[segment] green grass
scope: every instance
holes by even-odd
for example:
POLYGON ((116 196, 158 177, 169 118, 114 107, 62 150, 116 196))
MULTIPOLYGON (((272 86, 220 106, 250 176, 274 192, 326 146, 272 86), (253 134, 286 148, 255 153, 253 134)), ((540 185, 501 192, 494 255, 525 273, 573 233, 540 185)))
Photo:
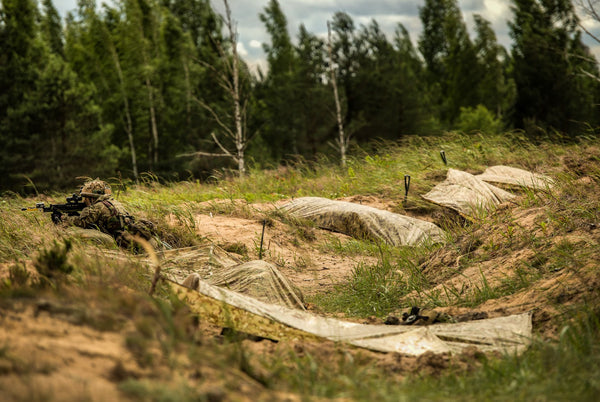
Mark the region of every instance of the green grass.
MULTIPOLYGON (((424 245, 417 247, 407 247, 391 248, 387 246, 370 243, 359 243, 366 250, 362 255, 379 255, 379 261, 373 265, 362 263, 355 267, 348 281, 336 287, 333 292, 315 296, 311 301, 328 313, 342 312, 348 316, 357 317, 377 316, 382 317, 400 307, 406 307, 399 304, 400 299, 412 291, 422 291, 430 285, 427 280, 420 272, 419 263, 423 255, 427 255, 433 249, 440 246, 424 245)), ((357 246, 355 242, 349 244, 357 246)))
MULTIPOLYGON (((120 199, 139 210, 150 210, 158 205, 176 205, 186 202, 201 202, 215 200, 244 200, 250 202, 270 202, 292 197, 315 196, 334 198, 358 194, 365 195, 377 195, 401 202, 404 196, 404 176, 409 174, 412 178, 408 201, 418 201, 418 195, 429 190, 448 167, 473 171, 483 171, 486 166, 502 163, 535 171, 540 166, 547 166, 550 171, 558 165, 559 156, 565 154, 564 148, 558 145, 536 146, 530 143, 518 133, 508 133, 492 136, 471 136, 454 133, 449 133, 442 137, 409 137, 400 142, 375 144, 370 150, 354 149, 345 170, 335 163, 327 161, 313 162, 299 161, 291 167, 273 170, 266 170, 249 168, 249 176, 241 179, 233 176, 218 178, 214 184, 193 182, 174 183, 160 186, 155 180, 148 180, 141 186, 129 185, 121 192, 115 191, 120 199), (440 149, 445 149, 448 160, 447 168, 439 156, 440 149)), ((113 184, 113 190, 119 185, 113 184)))
MULTIPOLYGON (((172 242, 176 247, 203 243, 194 215, 199 212, 254 218, 258 215, 249 203, 265 203, 304 196, 340 197, 372 195, 390 201, 395 212, 429 216, 448 233, 445 246, 395 247, 358 240, 342 242, 331 236, 326 243, 313 245, 340 257, 368 257, 377 263, 357 265, 347 280, 328 293, 316 296, 309 300, 322 312, 360 318, 382 317, 412 305, 478 308, 483 303, 535 288, 540 281, 562 272, 573 273, 589 286, 582 303, 565 307, 548 295, 549 306, 562 309, 556 341, 536 337, 530 349, 522 355, 466 357, 470 368, 465 368, 460 356, 444 363, 440 374, 397 372, 392 368, 378 365, 378 358, 341 345, 307 348, 293 344, 264 354, 247 347, 247 341, 210 337, 197 328, 202 321, 160 286, 153 298, 148 295, 151 275, 133 258, 117 262, 101 255, 110 249, 67 237, 52 224, 47 214, 19 210, 38 201, 63 202, 65 194, 51 194, 41 200, 7 195, 0 200, 0 263, 7 267, 7 275, 0 284, 0 307, 8 309, 15 303, 34 303, 40 298, 48 299, 72 322, 102 331, 125 331, 124 345, 148 375, 141 378, 116 367, 113 373, 125 395, 138 400, 217 400, 224 395, 203 386, 215 378, 190 375, 208 368, 219 373, 225 392, 234 391, 240 381, 262 390, 299 394, 303 399, 336 398, 358 400, 594 400, 600 388, 600 328, 596 284, 585 275, 598 268, 599 252, 588 245, 597 238, 600 222, 599 163, 592 158, 576 169, 566 168, 561 159, 583 155, 594 141, 586 140, 576 144, 533 144, 516 132, 490 136, 449 133, 442 137, 409 137, 397 143, 380 143, 364 149, 354 149, 344 170, 335 161, 299 162, 286 168, 263 170, 250 166, 248 177, 217 175, 208 182, 159 183, 157 176, 145 175, 139 185, 110 178, 114 193, 132 212, 158 222, 159 230, 174 231, 172 242), (482 213, 471 223, 419 198, 444 178, 448 167, 479 173, 488 166, 503 164, 548 173, 556 179, 557 187, 543 191, 523 191, 514 208, 539 210, 531 227, 524 227, 508 212, 482 213), (444 287, 438 292, 430 292, 443 275, 454 276, 490 261, 501 261, 526 249, 533 251, 512 265, 510 273, 495 281, 483 273, 470 286, 444 287), (30 275, 35 260, 41 275, 52 280, 55 286, 37 287, 30 275), (404 175, 412 176, 408 200, 404 204, 404 175), (441 160, 439 150, 445 150, 448 166, 441 160), (182 353, 190 358, 185 364, 178 358, 182 353)), ((298 242, 314 243, 316 228, 311 223, 291 219, 275 211, 262 214, 259 218, 282 223, 298 242)), ((0 350, 0 362, 15 358, 4 344, 0 350)), ((231 244, 231 250, 248 254, 239 244, 231 244)), ((299 270, 311 261, 296 261, 299 270)))

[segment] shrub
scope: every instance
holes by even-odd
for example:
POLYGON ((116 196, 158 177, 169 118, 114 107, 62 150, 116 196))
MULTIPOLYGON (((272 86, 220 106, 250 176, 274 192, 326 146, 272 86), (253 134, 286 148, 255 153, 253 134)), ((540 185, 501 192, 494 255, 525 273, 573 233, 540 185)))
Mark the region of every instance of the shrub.
POLYGON ((475 108, 467 107, 461 107, 461 112, 457 122, 457 129, 465 133, 480 132, 486 134, 498 134, 502 128, 502 123, 500 119, 495 117, 484 105, 479 105, 475 108))

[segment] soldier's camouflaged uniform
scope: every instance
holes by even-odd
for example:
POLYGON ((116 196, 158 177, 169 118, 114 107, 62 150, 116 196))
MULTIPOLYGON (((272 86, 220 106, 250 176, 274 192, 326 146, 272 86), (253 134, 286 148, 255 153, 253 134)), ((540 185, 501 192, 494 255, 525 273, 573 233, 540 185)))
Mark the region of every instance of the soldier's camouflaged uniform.
POLYGON ((136 221, 119 201, 113 199, 111 194, 104 194, 104 189, 98 190, 98 182, 105 184, 100 181, 95 181, 90 183, 86 183, 82 189, 82 194, 89 193, 98 194, 97 198, 93 199, 89 198, 93 204, 86 207, 81 211, 79 216, 63 217, 65 223, 77 226, 86 229, 97 229, 112 236, 120 247, 135 249, 139 248, 131 236, 137 235, 148 241, 156 248, 158 242, 154 239, 155 235, 154 225, 150 222, 144 220, 136 221))

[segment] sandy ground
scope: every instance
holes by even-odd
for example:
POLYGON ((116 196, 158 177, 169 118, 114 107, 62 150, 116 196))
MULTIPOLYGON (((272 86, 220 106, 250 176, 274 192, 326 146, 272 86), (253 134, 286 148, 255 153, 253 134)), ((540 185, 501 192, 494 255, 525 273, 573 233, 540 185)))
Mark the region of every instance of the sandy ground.
MULTIPOLYGON (((151 372, 144 368, 126 346, 131 322, 118 332, 100 331, 72 322, 73 313, 39 300, 16 300, 0 308, 0 400, 112 401, 125 399, 119 387, 125 379, 150 380, 157 375, 156 368, 151 372)), ((306 296, 332 291, 335 285, 345 281, 359 263, 374 264, 376 257, 338 256, 332 248, 351 240, 348 236, 314 228, 300 234, 278 220, 270 220, 264 227, 262 218, 249 218, 234 214, 201 213, 194 216, 198 234, 206 240, 227 249, 244 248, 247 259, 258 259, 262 236, 262 258, 276 265, 306 296)), ((588 295, 598 291, 600 284, 593 266, 584 266, 575 273, 571 270, 561 269, 540 279, 538 283, 508 296, 491 299, 474 308, 448 307, 438 309, 455 316, 492 317, 530 311, 534 312, 534 328, 538 334, 552 337, 561 324, 560 316, 566 312, 555 306, 558 299, 566 305, 581 301, 588 295)), ((460 250, 441 249, 421 267, 433 285, 428 291, 442 294, 444 289, 459 289, 464 292, 483 286, 482 277, 491 287, 500 285, 520 267, 533 261, 538 250, 515 246, 515 252, 491 254, 485 244, 468 245, 467 238, 457 244, 466 246, 460 250), (461 261, 479 258, 482 262, 463 269, 461 261)), ((319 358, 336 359, 361 355, 364 360, 399 378, 411 373, 435 374, 450 366, 470 369, 478 363, 478 352, 474 349, 457 356, 425 354, 419 357, 402 356, 396 353, 383 354, 360 350, 343 348, 330 342, 288 344, 244 341, 245 348, 255 354, 278 355, 292 349, 300 356, 308 353, 319 358)), ((272 400, 300 400, 297 396, 267 390, 253 379, 235 369, 227 375, 221 375, 219 369, 205 363, 195 364, 182 354, 178 373, 169 372, 168 378, 183 376, 189 386, 196 387, 210 400, 255 400, 259 396, 272 400), (228 384, 226 394, 221 384, 228 384)), ((520 235, 540 232, 539 219, 543 212, 539 208, 517 209, 507 206, 498 211, 510 217, 505 224, 517 227, 520 235)), ((594 227, 574 231, 560 241, 566 240, 582 248, 599 247, 600 230, 594 227)), ((390 210, 394 206, 373 197, 356 197, 345 200, 390 210)), ((281 204, 255 204, 242 207, 250 209, 259 217, 281 204)), ((370 322, 381 323, 381 319, 374 319, 370 322)), ((7 267, 2 266, 5 277, 7 267)), ((158 349, 150 352, 161 354, 158 349)), ((162 370, 170 370, 167 364, 162 370)))
MULTIPOLYGON (((338 233, 312 228, 309 233, 299 234, 289 230, 288 226, 278 221, 272 220, 265 226, 263 236, 263 223, 261 219, 249 219, 232 216, 207 214, 198 214, 195 219, 199 234, 219 246, 229 249, 237 245, 243 245, 250 259, 258 259, 262 236, 262 259, 276 265, 294 284, 300 288, 305 296, 330 291, 333 287, 346 279, 360 262, 371 264, 375 262, 377 258, 350 256, 341 257, 332 250, 328 252, 327 245, 342 244, 352 239, 348 236, 338 233)), ((282 205, 285 201, 278 204, 257 204, 251 205, 258 213, 272 210, 275 206, 282 205)))

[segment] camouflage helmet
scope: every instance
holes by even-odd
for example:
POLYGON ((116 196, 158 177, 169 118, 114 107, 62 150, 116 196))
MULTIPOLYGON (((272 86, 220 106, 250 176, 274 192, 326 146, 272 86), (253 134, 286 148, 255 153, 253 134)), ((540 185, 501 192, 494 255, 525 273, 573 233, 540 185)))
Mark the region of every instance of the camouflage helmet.
POLYGON ((110 186, 105 182, 101 180, 97 179, 96 180, 92 180, 85 183, 81 189, 81 193, 83 196, 88 195, 95 195, 99 196, 104 195, 108 195, 112 194, 110 186))

